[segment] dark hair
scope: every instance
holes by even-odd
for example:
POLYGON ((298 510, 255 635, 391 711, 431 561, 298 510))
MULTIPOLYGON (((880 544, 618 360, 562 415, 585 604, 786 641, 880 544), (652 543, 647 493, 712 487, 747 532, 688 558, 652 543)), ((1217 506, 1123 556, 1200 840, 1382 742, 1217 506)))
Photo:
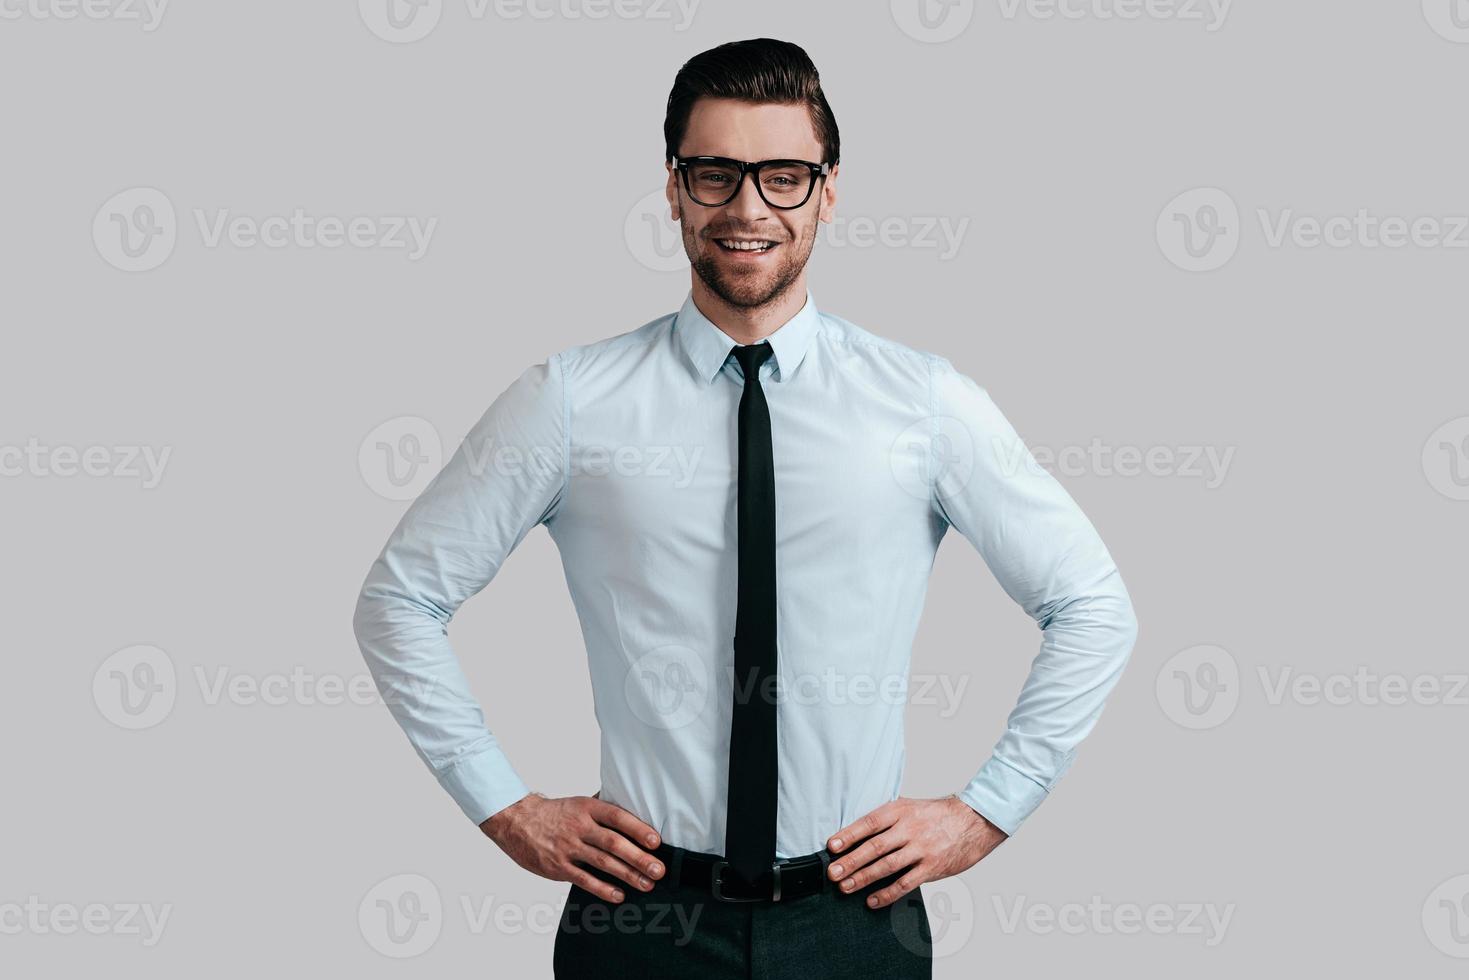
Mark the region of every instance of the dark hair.
POLYGON ((679 69, 669 96, 664 126, 665 159, 677 155, 695 101, 701 97, 736 99, 756 103, 806 104, 814 130, 824 149, 822 162, 839 163, 839 133, 835 118, 822 90, 817 69, 805 51, 794 43, 768 38, 758 38, 725 43, 695 55, 679 69))

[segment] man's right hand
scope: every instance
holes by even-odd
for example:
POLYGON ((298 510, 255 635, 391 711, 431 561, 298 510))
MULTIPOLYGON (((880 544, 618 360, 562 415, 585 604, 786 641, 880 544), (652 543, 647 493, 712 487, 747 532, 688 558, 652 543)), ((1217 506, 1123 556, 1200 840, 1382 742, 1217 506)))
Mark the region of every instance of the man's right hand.
POLYGON ((644 892, 652 890, 654 880, 666 873, 663 863, 649 852, 659 844, 658 833, 627 810, 593 797, 549 798, 534 792, 480 823, 480 829, 525 870, 549 879, 569 882, 609 902, 620 903, 624 898, 623 891, 591 874, 584 866, 591 865, 644 892))

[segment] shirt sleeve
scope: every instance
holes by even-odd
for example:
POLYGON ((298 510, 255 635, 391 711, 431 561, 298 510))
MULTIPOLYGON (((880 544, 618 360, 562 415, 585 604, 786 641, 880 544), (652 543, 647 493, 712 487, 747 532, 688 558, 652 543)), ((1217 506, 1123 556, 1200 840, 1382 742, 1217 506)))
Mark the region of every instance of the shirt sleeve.
POLYGON ((1039 648, 999 743, 958 797, 1007 834, 1015 832, 1072 764, 1079 744, 1094 726, 1131 653, 1138 630, 1133 607, 1117 567, 1091 522, 1053 476, 1041 467, 983 388, 955 369, 945 357, 933 359, 933 422, 930 478, 936 511, 974 546, 1004 590, 1043 630, 1039 648))
POLYGON ((528 369, 497 397, 465 437, 447 463, 409 507, 368 572, 356 604, 353 625, 359 647, 381 695, 414 749, 470 820, 477 824, 530 793, 487 726, 448 639, 447 626, 461 604, 486 586, 530 529, 551 519, 564 493, 566 472, 566 407, 560 355, 528 369))

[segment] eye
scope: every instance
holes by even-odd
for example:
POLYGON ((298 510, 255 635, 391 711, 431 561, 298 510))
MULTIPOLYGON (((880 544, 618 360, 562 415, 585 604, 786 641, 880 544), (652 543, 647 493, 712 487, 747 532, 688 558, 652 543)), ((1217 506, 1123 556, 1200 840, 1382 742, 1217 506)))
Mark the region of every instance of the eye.
POLYGON ((694 179, 701 184, 713 186, 722 186, 732 181, 737 175, 727 168, 706 166, 694 169, 693 174, 694 179))

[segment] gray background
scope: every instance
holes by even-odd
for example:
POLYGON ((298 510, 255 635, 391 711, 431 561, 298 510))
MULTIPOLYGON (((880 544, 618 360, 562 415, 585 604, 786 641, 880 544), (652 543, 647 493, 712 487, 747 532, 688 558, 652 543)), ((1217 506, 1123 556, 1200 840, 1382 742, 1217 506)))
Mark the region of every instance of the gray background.
MULTIPOLYGON (((845 140, 837 213, 847 221, 892 222, 886 242, 825 228, 809 268, 817 304, 882 335, 943 354, 985 386, 1033 448, 1155 452, 1158 464, 1130 476, 1092 458, 1059 475, 1106 538, 1134 597, 1142 629, 1132 663, 1072 770, 1016 836, 962 877, 924 888, 942 928, 936 976, 1050 977, 1104 966, 1121 976, 1210 978, 1308 967, 1321 975, 1459 977, 1469 952, 1462 748, 1468 715, 1463 611, 1469 418, 1464 321, 1464 92, 1469 49, 1445 2, 1237 2, 1220 24, 1205 5, 1108 19, 1109 0, 1073 2, 1074 19, 993 1, 947 7, 948 41, 914 28, 916 4, 701 3, 691 16, 650 1, 597 20, 570 0, 541 20, 444 0, 432 32, 408 44, 378 36, 353 3, 176 3, 151 30, 119 9, 63 21, 66 0, 32 0, 0 20, 4 365, 0 421, 5 646, 5 799, 0 860, 0 969, 13 976, 337 970, 360 976, 549 976, 554 914, 567 886, 530 877, 477 833, 422 767, 384 707, 289 690, 273 705, 214 684, 363 683, 350 617, 362 576, 404 508, 373 451, 427 425, 442 441, 416 463, 426 480, 496 394, 530 363, 676 310, 689 285, 687 265, 639 209, 661 185, 661 115, 674 72, 687 57, 723 41, 767 34, 801 43, 817 62, 845 140), (208 244, 195 212, 262 219, 300 209, 313 217, 438 220, 428 250, 208 244), (1286 217, 1356 215, 1434 221, 1460 244, 1272 244, 1268 226, 1286 217), (176 212, 157 267, 130 273, 94 225, 137 216, 132 188, 156 188, 176 212), (1327 681, 1361 668, 1441 691, 1387 705, 1369 680, 1331 702, 1271 690, 1284 676, 1327 681), (1199 187, 1239 214, 1184 207, 1181 220, 1219 228, 1204 271, 1188 271, 1174 198, 1199 187), (414 889, 440 900, 411 945, 384 936, 378 902, 414 889), (139 728, 114 681, 137 659, 175 672, 139 728), (1158 925, 1129 933, 1106 911, 1046 927, 1074 905, 1153 908, 1158 925), (171 453, 156 486, 131 472, 126 446, 171 453), (957 253, 926 245, 923 228, 940 219, 965 228, 957 253), (1218 474, 1185 465, 1192 450, 1232 455, 1218 474), (128 905, 169 913, 152 940, 128 905), (93 474, 67 471, 66 448, 98 458, 93 474), (1190 907, 1231 916, 1222 934, 1190 907)), ((538 528, 451 631, 494 729, 526 781, 551 796, 595 792, 598 748, 579 632, 550 537, 538 528)), ((942 547, 914 654, 914 672, 966 686, 959 702, 911 705, 906 796, 940 796, 960 789, 990 752, 1040 639, 960 536, 942 547)))

